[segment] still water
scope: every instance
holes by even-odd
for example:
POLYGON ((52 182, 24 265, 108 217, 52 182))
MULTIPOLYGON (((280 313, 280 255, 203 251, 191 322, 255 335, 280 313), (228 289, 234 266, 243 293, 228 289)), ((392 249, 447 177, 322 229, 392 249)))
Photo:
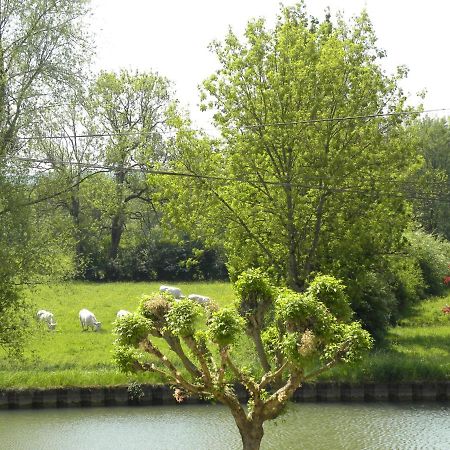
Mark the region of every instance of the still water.
MULTIPOLYGON (((224 450, 241 449, 240 438, 229 411, 225 407, 216 405, 181 405, 175 406, 124 408, 106 408, 0 411, 0 449, 5 450, 148 450, 224 450)), ((266 424, 262 448, 278 450, 333 450, 346 449, 401 450, 405 449, 450 450, 450 405, 390 404, 292 404, 282 417, 266 424)))

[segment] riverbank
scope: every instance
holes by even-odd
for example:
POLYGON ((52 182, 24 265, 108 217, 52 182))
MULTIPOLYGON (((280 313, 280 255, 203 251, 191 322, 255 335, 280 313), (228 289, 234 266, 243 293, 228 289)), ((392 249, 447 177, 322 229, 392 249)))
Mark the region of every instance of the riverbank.
MULTIPOLYGON (((0 389, 0 409, 58 408, 77 407, 120 406, 134 406, 173 405, 177 404, 171 388, 165 385, 135 385, 133 390, 128 386, 43 389, 0 389)), ((295 392, 293 402, 450 402, 450 382, 441 382, 431 383, 415 382, 413 383, 366 383, 362 384, 342 383, 309 383, 304 385, 295 392)), ((244 389, 237 386, 236 390, 241 401, 245 403, 248 399, 244 389)), ((202 399, 194 397, 186 399, 186 404, 210 403, 202 399)))

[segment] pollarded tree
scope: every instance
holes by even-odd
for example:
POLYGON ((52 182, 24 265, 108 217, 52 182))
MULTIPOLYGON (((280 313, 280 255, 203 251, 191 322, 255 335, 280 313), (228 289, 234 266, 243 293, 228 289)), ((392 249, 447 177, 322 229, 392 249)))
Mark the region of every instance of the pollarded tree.
POLYGON ((283 8, 273 29, 268 29, 263 19, 249 22, 243 39, 230 32, 223 42, 212 44, 221 68, 203 84, 203 107, 213 109, 215 123, 221 132, 222 141, 215 145, 185 134, 180 137, 178 157, 172 167, 195 176, 171 180, 168 211, 182 227, 191 225, 191 233, 223 237, 231 276, 252 265, 264 266, 298 292, 304 290, 311 273, 321 271, 355 279, 359 270, 377 266, 382 256, 398 249, 402 231, 408 222, 408 209, 400 187, 416 162, 413 145, 403 127, 405 106, 405 98, 397 83, 407 74, 403 67, 393 76, 386 75, 380 64, 384 54, 377 46, 373 28, 365 11, 348 24, 339 16, 333 21, 329 15, 321 22, 309 20, 303 4, 289 8, 283 8))
POLYGON ((115 361, 123 371, 146 371, 159 374, 163 380, 175 386, 175 398, 180 402, 185 395, 205 396, 219 401, 230 409, 240 433, 244 450, 259 450, 264 431, 263 422, 276 418, 282 412, 298 387, 341 361, 349 362, 359 358, 371 345, 370 335, 362 329, 359 323, 350 321, 351 313, 342 283, 332 277, 318 276, 303 295, 283 288, 277 292, 259 269, 252 269, 240 275, 235 286, 237 297, 237 308, 217 308, 211 303, 203 307, 188 299, 176 300, 169 296, 159 293, 143 297, 137 313, 116 321, 115 361), (233 348, 244 328, 254 343, 260 365, 251 366, 234 355, 233 348), (247 407, 241 404, 235 390, 235 382, 243 385, 249 396, 247 407), (162 340, 171 350, 164 350, 162 340))

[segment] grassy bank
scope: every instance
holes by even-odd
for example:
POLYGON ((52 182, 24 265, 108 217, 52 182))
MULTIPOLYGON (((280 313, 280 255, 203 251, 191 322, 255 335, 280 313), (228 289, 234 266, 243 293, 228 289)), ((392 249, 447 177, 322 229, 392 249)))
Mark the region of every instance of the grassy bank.
MULTIPOLYGON (((160 381, 150 374, 128 375, 117 372, 111 358, 112 345, 114 338, 112 333, 116 312, 120 309, 134 310, 142 294, 158 290, 160 283, 117 283, 101 284, 75 282, 51 286, 42 286, 29 293, 37 309, 47 309, 54 313, 58 325, 54 332, 49 332, 43 324, 35 324, 35 332, 28 344, 23 361, 9 361, 0 354, 0 387, 40 387, 109 385, 126 384, 132 381, 151 383, 160 381), (103 324, 100 332, 82 332, 78 317, 78 311, 83 308, 91 309, 103 324)), ((450 317, 443 314, 440 310, 445 303, 450 303, 450 298, 422 301, 400 325, 389 330, 387 347, 375 351, 355 366, 341 366, 324 375, 323 380, 355 381, 379 381, 450 380, 450 317)), ((176 283, 185 294, 196 293, 212 297, 221 305, 229 304, 234 299, 230 283, 199 283, 176 283)), ((255 359, 255 352, 244 342, 238 352, 248 366, 255 359)))
POLYGON ((391 328, 388 334, 386 346, 373 352, 361 362, 352 367, 338 367, 323 378, 333 377, 338 380, 355 381, 371 381, 386 382, 395 381, 450 380, 450 316, 442 313, 441 309, 446 303, 450 303, 450 295, 446 298, 433 298, 426 300, 415 306, 407 317, 399 322, 398 326, 391 328))

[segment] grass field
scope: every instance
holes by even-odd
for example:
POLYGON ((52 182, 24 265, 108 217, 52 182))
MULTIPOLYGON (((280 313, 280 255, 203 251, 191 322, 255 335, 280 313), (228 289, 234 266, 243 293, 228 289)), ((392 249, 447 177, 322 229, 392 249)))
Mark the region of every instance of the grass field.
MULTIPOLYGON (((63 284, 50 286, 40 286, 28 294, 35 305, 34 313, 40 309, 46 309, 54 314, 57 326, 55 331, 49 331, 44 323, 35 323, 35 331, 27 347, 23 361, 10 361, 0 355, 0 387, 15 387, 28 386, 39 387, 58 386, 124 384, 131 380, 146 382, 157 381, 150 375, 129 376, 118 373, 112 361, 113 325, 118 309, 135 311, 141 295, 157 291, 161 283, 93 283, 71 282, 63 284), (87 308, 95 314, 97 319, 103 323, 100 332, 82 331, 77 312, 83 308, 87 308)), ((222 305, 231 303, 233 297, 232 288, 229 283, 194 283, 177 283, 185 295, 193 293, 209 296, 222 305)))
MULTIPOLYGON (((45 325, 36 323, 35 329, 22 361, 10 361, 0 355, 0 387, 32 387, 104 385, 125 384, 131 381, 146 382, 160 382, 150 374, 126 375, 118 372, 112 362, 113 322, 119 309, 135 310, 140 296, 158 290, 160 283, 110 283, 106 284, 73 282, 59 285, 38 287, 29 294, 35 305, 35 310, 44 309, 52 311, 58 324, 55 332, 48 331, 45 325), (83 308, 90 309, 103 324, 100 332, 82 331, 77 314, 83 308)), ((361 362, 354 366, 342 366, 324 375, 322 379, 353 381, 381 381, 450 380, 450 316, 442 314, 441 308, 446 303, 450 303, 450 298, 435 298, 423 302, 416 306, 408 317, 402 320, 399 325, 389 331, 387 347, 373 352, 361 362)), ((177 283, 185 295, 196 293, 209 296, 222 305, 229 304, 234 297, 230 283, 199 283, 177 283)), ((250 366, 255 357, 255 352, 244 343, 238 350, 241 358, 250 366)))

